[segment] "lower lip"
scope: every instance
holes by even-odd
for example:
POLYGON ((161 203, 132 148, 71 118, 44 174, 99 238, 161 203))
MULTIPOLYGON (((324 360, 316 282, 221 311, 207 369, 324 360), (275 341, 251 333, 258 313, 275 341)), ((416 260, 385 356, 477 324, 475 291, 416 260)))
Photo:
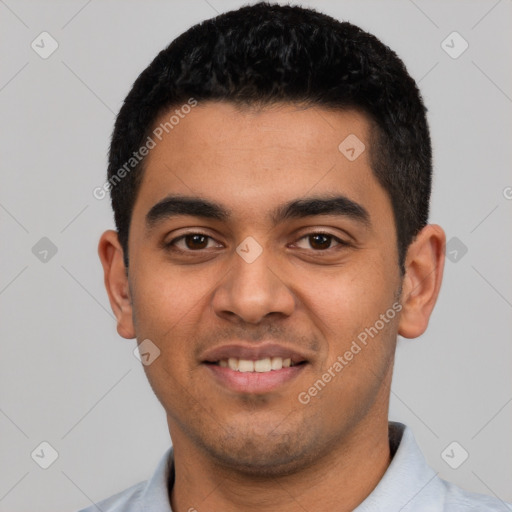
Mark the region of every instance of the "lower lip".
POLYGON ((212 364, 205 364, 208 371, 210 371, 214 378, 223 385, 237 392, 250 393, 262 393, 272 391, 295 378, 298 374, 302 372, 306 364, 302 364, 267 372, 241 372, 233 370, 228 367, 223 367, 212 364))

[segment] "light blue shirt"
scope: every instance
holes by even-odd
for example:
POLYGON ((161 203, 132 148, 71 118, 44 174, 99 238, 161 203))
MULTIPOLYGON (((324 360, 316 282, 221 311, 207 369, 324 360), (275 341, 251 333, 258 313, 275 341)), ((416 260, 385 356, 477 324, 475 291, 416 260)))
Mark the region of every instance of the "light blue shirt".
MULTIPOLYGON (((436 472, 428 466, 425 459, 416 442, 411 429, 403 424, 396 422, 389 422, 389 435, 392 460, 381 480, 370 494, 353 512, 475 512, 490 511, 503 512, 512 511, 512 504, 504 502, 497 498, 467 491, 438 477, 436 472)), ((173 451, 171 446, 161 459, 155 472, 150 480, 136 484, 122 492, 78 512, 172 512, 168 495, 168 490, 174 483, 173 451)))

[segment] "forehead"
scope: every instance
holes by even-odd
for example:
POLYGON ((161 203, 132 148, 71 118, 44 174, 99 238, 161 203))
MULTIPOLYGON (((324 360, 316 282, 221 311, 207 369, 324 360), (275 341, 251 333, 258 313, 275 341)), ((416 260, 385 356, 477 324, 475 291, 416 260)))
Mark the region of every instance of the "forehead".
POLYGON ((257 110, 237 107, 226 102, 206 102, 173 119, 174 123, 165 124, 179 107, 175 107, 159 118, 154 128, 163 127, 153 137, 155 145, 146 158, 144 172, 134 212, 144 214, 155 204, 168 195, 174 193, 214 200, 243 216, 260 217, 273 205, 307 196, 340 193, 359 203, 375 203, 375 195, 382 195, 381 200, 388 199, 370 169, 369 148, 370 121, 362 114, 354 111, 334 111, 318 108, 303 108, 297 105, 281 104, 257 110))

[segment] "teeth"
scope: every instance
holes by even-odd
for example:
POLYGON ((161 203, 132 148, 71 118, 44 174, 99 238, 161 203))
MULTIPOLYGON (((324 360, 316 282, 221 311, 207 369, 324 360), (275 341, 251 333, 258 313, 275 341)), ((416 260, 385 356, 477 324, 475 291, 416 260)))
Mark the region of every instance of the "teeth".
POLYGON ((253 372, 254 370, 254 362, 251 360, 246 360, 240 359, 238 363, 238 371, 241 372, 253 372))
POLYGON ((254 371, 259 372, 266 372, 271 371, 271 360, 270 358, 266 358, 264 359, 258 360, 254 362, 254 371))
POLYGON ((292 366, 291 358, 271 357, 273 358, 266 358, 255 361, 235 358, 230 358, 227 360, 221 360, 217 363, 222 367, 228 367, 232 370, 242 372, 257 372, 261 373, 278 370, 292 366))
POLYGON ((283 362, 282 358, 274 357, 271 361, 271 369, 274 370, 280 370, 283 366, 283 362))

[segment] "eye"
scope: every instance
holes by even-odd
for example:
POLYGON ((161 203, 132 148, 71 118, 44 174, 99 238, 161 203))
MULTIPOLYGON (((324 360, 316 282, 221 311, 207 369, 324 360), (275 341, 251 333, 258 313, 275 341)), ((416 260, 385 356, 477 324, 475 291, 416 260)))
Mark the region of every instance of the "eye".
MULTIPOLYGON (((222 244, 218 243, 211 236, 197 232, 192 232, 180 236, 173 239, 164 245, 169 249, 181 252, 199 252, 203 250, 215 247, 222 247, 222 244)), ((349 243, 329 233, 323 232, 312 232, 301 237, 295 245, 302 249, 312 249, 316 252, 325 252, 329 250, 351 245, 349 243), (301 247, 298 243, 305 240, 304 244, 309 246, 301 247), (332 246, 332 242, 336 242, 336 245, 332 246)))
MULTIPOLYGON (((171 240, 166 246, 172 249, 176 248, 181 251, 186 252, 192 252, 201 250, 209 248, 208 243, 215 240, 213 238, 207 235, 200 233, 187 233, 171 240), (177 244, 180 242, 181 246, 177 244)), ((219 243, 217 247, 220 245, 219 243)))
POLYGON ((310 233, 300 238, 299 242, 304 239, 309 246, 310 247, 299 247, 306 249, 312 248, 316 251, 325 251, 340 246, 348 246, 348 243, 333 235, 329 233, 319 232, 313 232, 315 233, 310 233), (331 245, 332 241, 334 241, 338 244, 332 248, 331 245))

